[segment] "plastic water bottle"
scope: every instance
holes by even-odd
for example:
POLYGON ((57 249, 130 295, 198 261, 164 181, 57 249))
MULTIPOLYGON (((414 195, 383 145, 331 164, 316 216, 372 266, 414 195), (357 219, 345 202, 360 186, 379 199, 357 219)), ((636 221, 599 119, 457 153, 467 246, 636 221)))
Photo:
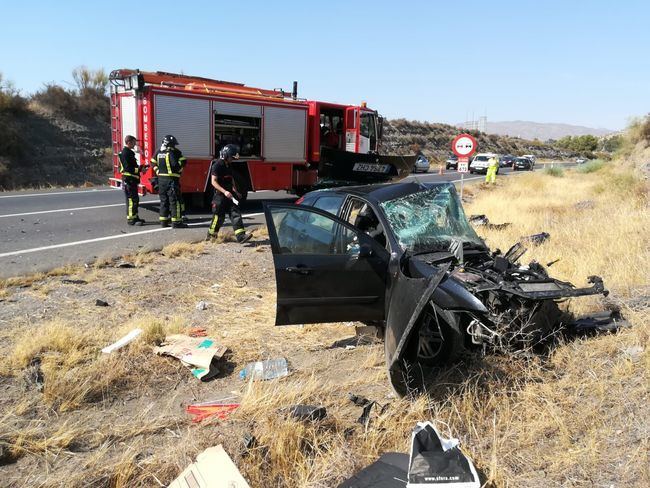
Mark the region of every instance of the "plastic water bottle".
POLYGON ((244 369, 240 371, 239 375, 242 380, 252 378, 255 380, 259 379, 264 380, 268 380, 276 378, 283 377, 288 375, 288 365, 285 358, 279 358, 251 363, 247 364, 244 369))

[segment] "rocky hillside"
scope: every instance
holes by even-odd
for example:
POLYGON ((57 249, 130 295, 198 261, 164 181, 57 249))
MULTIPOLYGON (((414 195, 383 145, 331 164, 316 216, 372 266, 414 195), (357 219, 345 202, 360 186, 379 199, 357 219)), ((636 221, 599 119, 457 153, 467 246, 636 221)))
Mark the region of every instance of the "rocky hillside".
POLYGON ((543 141, 550 140, 556 140, 568 136, 573 136, 592 135, 598 137, 605 136, 614 132, 610 130, 601 128, 596 128, 558 123, 542 123, 517 120, 518 121, 487 122, 487 132, 491 134, 515 136, 527 139, 538 139, 543 141))
MULTIPOLYGON (((433 159, 439 161, 446 159, 451 152, 450 147, 453 138, 462 131, 452 125, 395 119, 385 121, 384 132, 384 153, 408 154, 420 150, 433 159)), ((492 152, 511 155, 534 154, 539 157, 558 159, 572 156, 572 153, 550 144, 507 136, 502 136, 473 131, 467 131, 479 140, 479 152, 492 152)))

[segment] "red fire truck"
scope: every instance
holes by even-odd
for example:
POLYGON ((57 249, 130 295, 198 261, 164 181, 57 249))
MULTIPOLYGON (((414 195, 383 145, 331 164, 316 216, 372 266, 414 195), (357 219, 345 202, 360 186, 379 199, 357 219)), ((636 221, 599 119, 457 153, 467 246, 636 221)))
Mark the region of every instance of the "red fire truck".
MULTIPOLYGON (((200 201, 210 191, 209 178, 210 163, 224 145, 235 142, 240 148, 240 158, 234 165, 239 187, 246 192, 261 190, 281 190, 301 194, 313 188, 351 183, 390 181, 409 175, 415 158, 380 156, 378 152, 382 131, 382 118, 364 104, 353 106, 298 99, 296 81, 291 92, 254 88, 242 84, 171 73, 120 69, 110 73, 111 120, 114 175, 110 180, 112 186, 119 187, 121 183, 118 155, 126 135, 134 135, 139 140, 141 164, 150 160, 166 134, 173 134, 179 140, 179 148, 188 159, 181 180, 181 189, 184 195, 192 194, 200 201)), ((151 180, 155 175, 150 168, 141 178, 140 193, 154 192, 151 180)))

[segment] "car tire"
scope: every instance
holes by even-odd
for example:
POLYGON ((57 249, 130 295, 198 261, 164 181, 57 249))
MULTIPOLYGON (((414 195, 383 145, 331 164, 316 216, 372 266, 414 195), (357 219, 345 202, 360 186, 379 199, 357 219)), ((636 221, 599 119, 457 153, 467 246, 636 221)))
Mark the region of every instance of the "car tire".
POLYGON ((426 390, 427 383, 431 376, 431 369, 443 367, 452 363, 461 353, 464 349, 464 337, 460 329, 459 318, 457 314, 442 309, 433 304, 429 304, 425 308, 418 319, 415 330, 406 347, 404 357, 399 365, 388 371, 390 381, 396 393, 401 396, 417 395, 426 390))

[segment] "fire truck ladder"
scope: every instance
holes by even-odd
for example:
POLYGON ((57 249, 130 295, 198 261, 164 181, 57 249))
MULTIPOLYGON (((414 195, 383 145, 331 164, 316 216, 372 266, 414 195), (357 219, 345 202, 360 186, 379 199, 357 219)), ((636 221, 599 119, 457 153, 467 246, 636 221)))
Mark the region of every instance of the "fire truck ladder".
MULTIPOLYGON (((111 126, 112 157, 112 161, 114 169, 114 175, 118 169, 117 156, 121 150, 121 146, 119 124, 119 114, 120 108, 118 103, 119 99, 117 95, 117 91, 111 87, 110 100, 111 126)), ((118 186, 121 185, 121 181, 119 181, 118 186)), ((116 183, 119 180, 115 179, 116 183)))

